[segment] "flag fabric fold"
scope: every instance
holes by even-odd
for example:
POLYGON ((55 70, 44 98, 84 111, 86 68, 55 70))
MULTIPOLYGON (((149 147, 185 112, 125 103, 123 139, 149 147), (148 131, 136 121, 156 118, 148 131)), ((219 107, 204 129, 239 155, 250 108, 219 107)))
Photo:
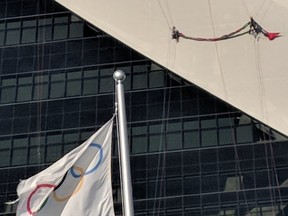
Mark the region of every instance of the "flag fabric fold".
POLYGON ((75 215, 88 216, 96 215, 115 216, 114 212, 112 192, 111 175, 111 149, 113 118, 112 118, 87 140, 82 144, 70 152, 46 169, 35 175, 27 179, 20 182, 17 188, 17 193, 19 197, 19 202, 17 208, 17 216, 69 216, 75 215))

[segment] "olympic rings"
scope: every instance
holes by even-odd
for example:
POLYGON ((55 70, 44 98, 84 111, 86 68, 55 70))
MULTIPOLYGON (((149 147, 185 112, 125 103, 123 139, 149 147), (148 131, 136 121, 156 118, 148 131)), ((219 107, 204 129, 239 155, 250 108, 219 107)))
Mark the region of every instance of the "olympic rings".
POLYGON ((84 170, 82 168, 75 166, 73 166, 75 170, 76 169, 79 172, 81 176, 80 181, 75 190, 69 195, 63 197, 59 197, 56 193, 56 188, 53 192, 53 198, 56 200, 54 201, 62 202, 68 200, 71 196, 76 194, 81 188, 83 184, 83 182, 84 170))
MULTIPOLYGON (((39 184, 30 194, 30 195, 28 196, 27 203, 26 207, 29 214, 32 215, 36 213, 37 212, 33 212, 31 208, 31 205, 30 205, 32 197, 37 191, 39 189, 44 187, 49 188, 55 188, 56 186, 57 185, 49 184, 39 184)), ((44 204, 46 201, 43 204, 40 209, 44 206, 44 204)))
MULTIPOLYGON (((100 153, 99 159, 96 164, 93 168, 85 172, 84 175, 88 175, 97 170, 97 169, 100 165, 103 159, 103 151, 101 145, 94 143, 92 143, 88 146, 94 147, 99 149, 99 153, 100 153)), ((71 170, 71 174, 74 178, 78 178, 82 175, 79 175, 76 173, 75 172, 72 166, 71 170)))
MULTIPOLYGON (((99 149, 99 159, 93 168, 85 172, 84 171, 82 167, 76 166, 75 165, 70 168, 70 172, 71 174, 74 178, 78 178, 80 177, 79 183, 74 191, 69 195, 63 197, 59 197, 56 193, 56 190, 62 185, 66 178, 68 173, 68 170, 65 174, 61 181, 58 185, 48 184, 41 184, 37 185, 35 189, 29 194, 26 205, 27 211, 30 215, 34 215, 37 211, 33 212, 31 208, 31 200, 33 196, 37 191, 39 189, 44 187, 49 188, 53 188, 53 192, 52 193, 54 200, 58 202, 62 202, 67 200, 72 196, 79 192, 83 185, 84 178, 83 177, 92 173, 96 171, 100 165, 103 159, 103 151, 101 145, 95 143, 91 143, 88 147, 94 147, 99 149), (76 174, 74 170, 78 171, 77 172, 76 174)), ((39 211, 44 207, 47 202, 48 198, 43 202, 43 203, 38 211, 39 211)))

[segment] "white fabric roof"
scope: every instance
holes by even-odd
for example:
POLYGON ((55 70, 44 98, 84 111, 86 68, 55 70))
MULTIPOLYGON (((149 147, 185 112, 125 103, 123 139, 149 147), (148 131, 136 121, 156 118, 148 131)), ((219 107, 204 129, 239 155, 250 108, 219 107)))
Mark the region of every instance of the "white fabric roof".
POLYGON ((287 0, 273 0, 269 1, 263 0, 220 0, 216 1, 204 0, 183 0, 179 1, 171 0, 107 0, 103 1, 97 0, 55 0, 99 28, 141 53, 170 70, 257 119, 288 136, 288 102, 287 98, 288 88, 288 34, 288 4, 287 0), (251 16, 266 30, 270 32, 280 32, 282 36, 271 41, 263 35, 256 37, 248 34, 231 39, 215 42, 205 42, 189 40, 181 38, 179 42, 171 39, 171 32, 173 25, 181 32, 189 36, 209 38, 219 36, 235 31, 249 21, 251 16))

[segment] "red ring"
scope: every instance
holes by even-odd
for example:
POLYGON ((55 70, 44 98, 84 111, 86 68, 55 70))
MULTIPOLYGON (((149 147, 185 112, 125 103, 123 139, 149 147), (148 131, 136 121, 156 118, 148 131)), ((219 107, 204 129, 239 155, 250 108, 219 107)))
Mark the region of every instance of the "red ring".
POLYGON ((30 205, 31 200, 33 195, 36 193, 38 189, 43 187, 54 188, 56 187, 56 185, 48 184, 39 184, 30 194, 27 200, 27 210, 30 215, 32 215, 36 212, 32 212, 30 205))

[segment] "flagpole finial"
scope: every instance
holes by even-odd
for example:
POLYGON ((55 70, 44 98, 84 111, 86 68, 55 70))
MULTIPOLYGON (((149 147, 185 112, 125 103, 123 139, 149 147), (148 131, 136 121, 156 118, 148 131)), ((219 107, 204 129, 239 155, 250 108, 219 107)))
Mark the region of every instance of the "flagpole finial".
POLYGON ((126 76, 126 74, 121 70, 117 70, 113 73, 113 77, 116 82, 121 82, 125 80, 126 76))

